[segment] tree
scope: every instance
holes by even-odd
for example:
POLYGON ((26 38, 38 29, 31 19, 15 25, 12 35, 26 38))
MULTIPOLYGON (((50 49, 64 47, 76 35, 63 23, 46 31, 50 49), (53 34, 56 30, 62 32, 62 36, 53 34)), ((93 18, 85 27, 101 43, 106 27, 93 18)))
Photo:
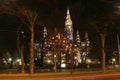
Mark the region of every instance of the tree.
MULTIPOLYGON (((24 55, 23 54, 25 42, 22 40, 21 39, 20 35, 21 37, 21 33, 18 29, 17 34, 17 43, 18 51, 20 55, 21 59, 21 66, 22 64, 21 69, 21 73, 25 73, 24 64, 24 55)), ((22 33, 22 38, 24 36, 22 33)))
POLYGON ((29 28, 31 33, 30 46, 30 74, 33 74, 34 72, 34 26, 37 19, 37 15, 38 16, 37 12, 30 10, 25 10, 25 14, 27 18, 28 23, 27 24, 29 28))
MULTIPOLYGON (((3 1, 5 2, 1 2, 3 3, 0 8, 0 11, 2 11, 2 13, 5 13, 14 15, 18 17, 22 23, 22 24, 26 24, 27 25, 29 29, 31 34, 30 45, 30 74, 33 74, 34 72, 34 26, 38 15, 36 11, 33 11, 35 10, 30 8, 30 7, 23 5, 25 4, 19 1, 20 0, 16 0, 12 1, 12 0, 8 2, 3 1), (11 5, 12 2, 13 5, 11 5)), ((23 49, 23 45, 20 47, 19 45, 19 50, 20 48, 19 52, 22 53, 23 49)), ((20 38, 18 37, 17 37, 18 39, 20 38)))
MULTIPOLYGON (((105 71, 105 55, 106 57, 105 48, 107 43, 105 42, 106 38, 106 36, 110 35, 113 31, 116 35, 116 32, 119 32, 119 28, 120 30, 119 25, 119 19, 120 15, 114 12, 118 11, 116 12, 120 13, 118 12, 120 11, 116 10, 113 11, 112 9, 112 11, 108 9, 104 9, 106 10, 104 12, 101 8, 102 11, 99 12, 98 16, 95 17, 94 20, 89 20, 88 24, 89 22, 92 26, 93 28, 94 26, 95 31, 97 31, 100 36, 101 40, 101 47, 102 51, 101 51, 103 56, 102 59, 102 63, 103 71, 105 71), (110 29, 110 33, 109 35, 109 31, 110 29)), ((107 4, 106 7, 108 7, 107 4)), ((96 9, 98 9, 97 6, 96 9)), ((114 35, 110 36, 111 37, 114 35)), ((115 9, 115 7, 113 8, 115 9)), ((115 48, 114 46, 113 48, 115 48)))
POLYGON ((27 17, 30 24, 29 28, 30 27, 31 34, 30 47, 30 73, 33 74, 34 72, 34 25, 37 17, 37 13, 35 12, 30 12, 27 17))
POLYGON ((104 73, 105 71, 105 59, 106 55, 105 50, 105 43, 106 35, 107 27, 105 25, 103 32, 99 32, 101 39, 101 44, 102 56, 102 67, 104 73))
POLYGON ((104 17, 104 18, 101 19, 97 21, 93 21, 92 25, 96 30, 100 36, 101 46, 101 52, 102 62, 101 60, 102 64, 102 69, 104 73, 106 70, 106 66, 105 68, 106 64, 106 56, 105 47, 105 43, 107 32, 106 34, 108 27, 107 29, 109 21, 109 20, 104 17))

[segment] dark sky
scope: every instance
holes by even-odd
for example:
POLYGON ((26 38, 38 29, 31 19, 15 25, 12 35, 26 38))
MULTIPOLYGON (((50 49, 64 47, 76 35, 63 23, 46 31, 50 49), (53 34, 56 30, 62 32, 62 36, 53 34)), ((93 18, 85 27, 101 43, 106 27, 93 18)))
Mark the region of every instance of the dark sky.
MULTIPOLYGON (((69 7, 71 15, 72 21, 73 21, 73 25, 78 26, 79 26, 85 22, 90 19, 94 19, 107 15, 107 16, 109 15, 111 16, 114 11, 114 7, 115 3, 114 2, 118 3, 119 2, 114 0, 112 3, 112 0, 108 2, 107 0, 21 0, 20 2, 16 2, 20 0, 4 0, 6 1, 2 1, 1 4, 2 7, 6 7, 7 6, 14 10, 16 10, 18 6, 20 9, 21 5, 21 4, 27 6, 32 7, 30 8, 36 9, 39 14, 39 19, 43 25, 50 27, 51 26, 55 27, 55 26, 59 28, 60 26, 60 28, 64 26, 64 23, 66 15, 66 11, 67 7, 69 7), (5 6, 2 6, 3 5, 5 6)), ((7 15, 5 14, 0 16, 0 26, 10 27, 11 26, 19 26, 20 21, 16 19, 18 18, 17 17, 12 15, 7 15)))
MULTIPOLYGON (((20 2, 16 2, 20 0, 3 0, 5 1, 0 1, 0 10, 1 8, 3 12, 4 11, 4 8, 7 7, 12 8, 10 9, 15 10, 19 7, 20 9, 21 5, 21 4, 25 6, 29 6, 31 8, 36 10, 39 14, 39 21, 42 23, 39 25, 45 26, 49 29, 48 30, 50 33, 53 32, 55 27, 59 30, 58 31, 62 32, 64 29, 65 24, 66 12, 67 7, 69 7, 71 15, 71 18, 73 22, 73 26, 75 31, 74 31, 75 33, 77 29, 80 30, 81 36, 83 36, 84 32, 88 31, 89 32, 92 43, 94 44, 98 44, 97 43, 93 43, 95 41, 99 38, 97 37, 92 37, 96 35, 96 31, 88 24, 86 23, 91 22, 93 21, 91 20, 98 20, 102 17, 106 16, 110 17, 114 17, 114 15, 117 15, 117 17, 115 17, 115 21, 113 21, 113 24, 117 25, 115 26, 120 26, 119 22, 120 20, 118 19, 120 19, 117 14, 114 14, 115 11, 119 11, 116 9, 116 5, 120 4, 120 0, 21 0, 20 2)), ((15 49, 16 45, 15 43, 16 41, 16 31, 18 27, 22 25, 21 21, 16 16, 12 15, 5 14, 1 14, 2 12, 0 12, 0 49, 1 48, 0 50, 3 50, 9 48, 10 50, 13 46, 15 49)), ((38 25, 37 28, 36 32, 37 36, 39 36, 38 34, 42 35, 41 34, 41 28, 40 30, 38 25)), ((112 34, 115 32, 110 30, 109 30, 111 33, 112 34)), ((114 40, 113 41, 114 43, 114 40)))

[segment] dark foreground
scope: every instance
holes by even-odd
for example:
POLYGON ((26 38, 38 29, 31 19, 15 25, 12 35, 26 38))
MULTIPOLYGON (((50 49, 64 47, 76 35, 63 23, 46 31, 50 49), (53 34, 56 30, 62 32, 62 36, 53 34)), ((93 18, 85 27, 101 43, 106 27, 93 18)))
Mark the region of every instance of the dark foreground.
POLYGON ((41 73, 36 73, 32 75, 28 74, 10 74, 4 73, 6 74, 0 74, 0 80, 120 80, 120 72, 118 71, 109 71, 102 73, 104 72, 98 71, 84 71, 82 72, 73 72, 72 74, 69 72, 55 72, 41 73))

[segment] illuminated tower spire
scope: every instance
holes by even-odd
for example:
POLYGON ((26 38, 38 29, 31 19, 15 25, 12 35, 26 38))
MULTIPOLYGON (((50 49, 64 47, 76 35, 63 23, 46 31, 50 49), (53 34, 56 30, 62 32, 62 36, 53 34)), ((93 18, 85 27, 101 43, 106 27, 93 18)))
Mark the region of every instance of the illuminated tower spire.
POLYGON ((47 36, 47 31, 46 27, 44 27, 43 36, 45 39, 47 36))
POLYGON ((90 45, 90 42, 88 37, 88 33, 86 31, 85 36, 85 40, 87 49, 86 52, 87 50, 86 54, 88 54, 90 45))
POLYGON ((70 15, 69 8, 67 10, 67 14, 66 18, 65 25, 72 25, 72 23, 70 15))
POLYGON ((89 41, 88 34, 86 31, 85 36, 85 40, 88 41, 89 41))
POLYGON ((80 38, 79 31, 77 29, 76 36, 76 42, 79 46, 81 41, 80 38))
POLYGON ((67 33, 67 37, 70 39, 68 40, 73 40, 73 30, 72 21, 70 15, 69 9, 67 9, 67 14, 65 24, 65 30, 67 33))

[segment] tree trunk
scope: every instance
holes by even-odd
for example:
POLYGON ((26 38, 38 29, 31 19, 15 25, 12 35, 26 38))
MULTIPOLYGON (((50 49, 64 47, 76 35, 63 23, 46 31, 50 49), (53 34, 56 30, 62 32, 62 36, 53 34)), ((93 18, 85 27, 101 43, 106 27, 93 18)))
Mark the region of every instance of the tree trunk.
POLYGON ((55 58, 56 54, 54 51, 55 55, 54 56, 54 71, 57 72, 57 65, 56 56, 55 58))
POLYGON ((20 42, 19 33, 17 31, 17 43, 18 51, 20 55, 21 61, 21 73, 23 74, 25 72, 24 65, 24 55, 23 55, 24 43, 23 44, 21 43, 20 42), (23 45, 20 45, 21 44, 23 45))
POLYGON ((24 61, 23 52, 23 46, 21 49, 21 54, 20 52, 21 56, 21 63, 22 67, 21 70, 22 74, 25 73, 24 65, 24 61))
POLYGON ((31 25, 31 35, 30 48, 30 74, 33 74, 34 72, 34 25, 31 25))
POLYGON ((101 42, 102 54, 102 69, 104 73, 105 71, 105 55, 106 57, 105 52, 105 34, 101 34, 101 42))

